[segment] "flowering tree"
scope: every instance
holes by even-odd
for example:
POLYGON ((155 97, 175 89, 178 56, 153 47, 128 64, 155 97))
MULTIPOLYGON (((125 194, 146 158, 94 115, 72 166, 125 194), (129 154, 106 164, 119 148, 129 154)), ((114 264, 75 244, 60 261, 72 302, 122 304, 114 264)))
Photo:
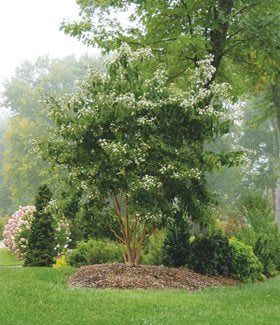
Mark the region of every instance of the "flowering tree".
POLYGON ((215 70, 211 65, 211 58, 200 61, 195 71, 189 71, 188 90, 181 90, 169 84, 164 68, 149 75, 149 67, 153 62, 152 53, 146 49, 132 52, 126 44, 121 49, 105 74, 93 73, 85 83, 80 94, 68 98, 48 97, 45 102, 56 125, 52 133, 54 137, 39 144, 43 158, 56 165, 62 166, 80 185, 96 201, 110 206, 119 221, 121 233, 112 230, 125 247, 125 261, 131 265, 138 265, 141 248, 150 222, 155 222, 163 218, 172 218, 175 213, 187 214, 194 220, 204 222, 209 217, 207 207, 210 202, 210 196, 207 190, 204 173, 220 165, 232 164, 236 154, 205 152, 203 148, 203 142, 212 140, 228 131, 229 121, 224 116, 224 109, 221 99, 226 96, 226 85, 208 84, 215 70))

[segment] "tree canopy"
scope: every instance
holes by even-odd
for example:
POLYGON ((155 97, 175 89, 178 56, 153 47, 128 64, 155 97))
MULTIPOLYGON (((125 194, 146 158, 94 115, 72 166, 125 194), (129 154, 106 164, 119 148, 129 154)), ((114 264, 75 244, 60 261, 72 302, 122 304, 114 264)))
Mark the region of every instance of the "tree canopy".
POLYGON ((77 0, 81 10, 81 20, 76 22, 64 22, 62 27, 66 33, 79 38, 88 44, 96 45, 107 51, 115 50, 124 42, 128 43, 133 49, 149 46, 157 57, 157 62, 166 64, 171 79, 185 78, 185 73, 188 68, 196 66, 197 62, 209 54, 213 55, 212 63, 216 70, 212 77, 213 81, 218 75, 232 84, 237 91, 242 92, 250 74, 249 79, 255 79, 250 72, 256 72, 256 60, 260 70, 273 71, 273 61, 278 54, 279 37, 278 32, 280 25, 278 14, 280 5, 278 1, 270 0, 266 1, 258 0, 243 1, 239 0, 171 0, 119 0, 115 1, 83 0, 77 0), (129 17, 130 22, 123 23, 122 17, 129 17))

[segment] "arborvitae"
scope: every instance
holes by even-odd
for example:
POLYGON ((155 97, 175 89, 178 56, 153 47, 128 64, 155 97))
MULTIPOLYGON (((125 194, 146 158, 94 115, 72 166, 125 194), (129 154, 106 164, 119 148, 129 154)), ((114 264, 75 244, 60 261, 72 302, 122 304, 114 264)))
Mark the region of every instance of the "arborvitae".
POLYGON ((54 263, 55 251, 55 238, 54 221, 52 216, 50 212, 46 211, 46 207, 47 207, 52 197, 52 193, 46 185, 41 185, 38 190, 38 194, 35 200, 36 211, 34 214, 34 219, 31 226, 31 231, 27 246, 27 250, 26 259, 24 265, 27 266, 50 266, 54 263))
POLYGON ((164 265, 177 267, 186 265, 188 260, 190 245, 189 238, 190 240, 190 232, 189 225, 185 221, 181 215, 177 214, 174 219, 174 221, 168 228, 166 237, 164 241, 162 253, 162 261, 164 265))

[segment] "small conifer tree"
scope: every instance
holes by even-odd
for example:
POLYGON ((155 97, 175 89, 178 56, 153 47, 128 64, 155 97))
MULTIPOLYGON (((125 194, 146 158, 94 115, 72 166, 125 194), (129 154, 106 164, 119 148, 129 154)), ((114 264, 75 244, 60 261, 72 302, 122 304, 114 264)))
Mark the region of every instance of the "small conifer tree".
POLYGON ((31 231, 27 246, 27 250, 26 259, 24 265, 27 266, 45 266, 49 267, 54 263, 55 251, 55 232, 53 224, 54 222, 52 215, 46 209, 52 197, 52 194, 47 185, 43 185, 39 187, 37 196, 35 202, 36 211, 34 214, 34 220, 31 227, 31 231))
POLYGON ((190 232, 189 225, 178 212, 175 216, 174 221, 168 226, 166 238, 165 238, 162 251, 162 261, 164 265, 177 267, 186 265, 187 264, 190 248, 190 241, 189 243, 190 236, 190 232))

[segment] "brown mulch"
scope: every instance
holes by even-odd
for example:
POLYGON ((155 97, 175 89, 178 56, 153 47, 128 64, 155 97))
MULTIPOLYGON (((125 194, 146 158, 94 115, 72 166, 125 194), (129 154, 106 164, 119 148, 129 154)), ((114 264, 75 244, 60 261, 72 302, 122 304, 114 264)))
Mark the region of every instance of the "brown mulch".
POLYGON ((140 288, 145 289, 154 288, 158 289, 179 288, 191 290, 195 290, 208 287, 217 287, 238 285, 241 282, 229 278, 213 276, 205 276, 191 271, 185 268, 174 268, 159 266, 142 266, 132 267, 125 264, 115 263, 117 264, 101 264, 89 266, 83 266, 70 276, 69 280, 69 284, 74 287, 99 288, 103 288, 129 289, 140 288))

